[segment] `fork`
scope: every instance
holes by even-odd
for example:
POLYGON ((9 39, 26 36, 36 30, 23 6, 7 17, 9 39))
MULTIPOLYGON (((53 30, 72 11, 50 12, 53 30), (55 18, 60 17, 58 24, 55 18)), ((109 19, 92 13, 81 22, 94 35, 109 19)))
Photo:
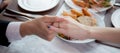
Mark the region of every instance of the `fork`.
POLYGON ((24 16, 16 15, 5 13, 2 14, 6 16, 14 17, 20 19, 18 18, 23 18, 28 20, 32 20, 32 19, 24 16))
POLYGON ((15 10, 9 9, 5 9, 7 10, 14 13, 27 17, 35 19, 33 18, 37 17, 42 17, 42 15, 34 15, 21 12, 15 10))

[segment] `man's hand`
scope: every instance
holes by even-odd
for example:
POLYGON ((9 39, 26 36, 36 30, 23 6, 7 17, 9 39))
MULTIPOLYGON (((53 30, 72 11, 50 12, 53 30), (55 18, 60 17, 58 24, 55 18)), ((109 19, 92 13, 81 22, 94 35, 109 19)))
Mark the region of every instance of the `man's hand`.
POLYGON ((33 35, 31 34, 37 35, 42 38, 48 40, 54 39, 53 38, 56 34, 56 33, 49 29, 49 26, 53 25, 54 21, 57 21, 57 19, 60 19, 55 16, 43 16, 43 17, 31 20, 32 21, 27 21, 21 24, 20 32, 23 37, 26 35, 33 35))

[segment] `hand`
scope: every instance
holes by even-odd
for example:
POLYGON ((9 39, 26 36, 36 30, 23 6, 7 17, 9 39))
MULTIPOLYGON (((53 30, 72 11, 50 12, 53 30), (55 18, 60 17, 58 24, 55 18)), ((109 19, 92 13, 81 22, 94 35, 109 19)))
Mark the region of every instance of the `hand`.
POLYGON ((54 23, 54 26, 51 26, 50 29, 58 33, 64 34, 64 35, 72 38, 84 40, 84 39, 88 39, 90 36, 89 37, 90 32, 89 28, 90 30, 90 27, 83 25, 79 23, 75 20, 70 17, 64 17, 64 19, 58 22, 54 23), (59 26, 58 27, 58 25, 59 25, 59 26))
POLYGON ((12 1, 10 0, 3 0, 3 1, 0 5, 0 10, 2 10, 12 1))
POLYGON ((53 38, 56 34, 56 33, 52 31, 47 27, 51 25, 52 25, 54 21, 58 19, 56 16, 43 16, 43 17, 35 19, 34 19, 31 21, 27 21, 21 24, 21 26, 20 31, 22 36, 24 37, 26 35, 33 35, 31 34, 37 35, 42 38, 48 40, 52 40, 53 38))

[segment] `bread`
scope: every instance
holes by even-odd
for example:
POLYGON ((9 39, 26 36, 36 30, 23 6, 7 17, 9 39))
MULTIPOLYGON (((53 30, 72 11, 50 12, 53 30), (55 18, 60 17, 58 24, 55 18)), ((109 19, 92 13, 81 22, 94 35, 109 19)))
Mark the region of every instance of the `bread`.
POLYGON ((86 16, 81 16, 77 18, 78 22, 80 22, 82 24, 89 26, 96 26, 97 24, 96 19, 92 17, 86 16))

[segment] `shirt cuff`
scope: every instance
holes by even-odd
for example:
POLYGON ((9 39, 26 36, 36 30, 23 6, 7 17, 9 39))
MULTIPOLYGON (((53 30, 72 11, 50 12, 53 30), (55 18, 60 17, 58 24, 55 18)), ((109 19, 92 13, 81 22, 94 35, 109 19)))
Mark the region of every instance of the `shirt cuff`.
POLYGON ((9 42, 14 42, 12 41, 20 40, 22 38, 20 32, 20 25, 23 23, 21 22, 11 22, 10 24, 9 22, 6 32, 6 37, 7 37, 9 42))

